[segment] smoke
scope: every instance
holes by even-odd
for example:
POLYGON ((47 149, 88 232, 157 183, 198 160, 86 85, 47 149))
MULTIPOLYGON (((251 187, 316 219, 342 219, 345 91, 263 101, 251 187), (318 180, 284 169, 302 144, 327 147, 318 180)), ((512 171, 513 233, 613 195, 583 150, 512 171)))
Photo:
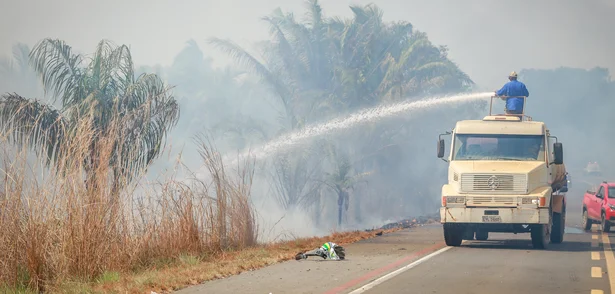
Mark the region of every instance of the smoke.
MULTIPOLYGON (((552 68, 563 66, 589 69, 595 66, 603 66, 613 72, 615 68, 615 37, 610 31, 615 25, 615 3, 611 0, 582 1, 572 0, 546 0, 542 1, 522 0, 513 2, 473 0, 461 1, 439 0, 428 1, 416 0, 356 0, 350 1, 322 0, 321 4, 326 15, 350 16, 349 4, 367 4, 373 2, 384 10, 383 18, 387 21, 407 20, 420 30, 425 31, 436 44, 447 45, 450 49, 450 56, 482 87, 488 90, 498 87, 510 71, 525 68, 552 68)), ((43 37, 60 37, 82 52, 91 52, 102 37, 130 45, 137 64, 169 66, 186 41, 194 38, 218 66, 233 63, 225 54, 206 46, 205 39, 214 36, 229 38, 250 49, 254 42, 268 38, 268 26, 259 19, 278 7, 295 12, 300 19, 305 1, 269 0, 260 1, 230 0, 221 2, 189 0, 179 4, 166 1, 153 1, 138 0, 129 2, 113 0, 100 3, 60 0, 39 3, 34 7, 27 1, 0 2, 0 10, 9 12, 0 21, 0 55, 11 55, 11 46, 20 41, 32 46, 43 37), (23 15, 28 15, 28 22, 23 21, 23 15), (95 11, 98 13, 81 13, 84 11, 95 11), (136 15, 131 11, 142 11, 136 15)))
MULTIPOLYGON (((135 61, 143 71, 158 73, 175 87, 175 94, 182 108, 181 121, 168 140, 170 149, 150 170, 148 176, 155 177, 173 166, 181 152, 183 163, 192 170, 199 170, 201 160, 192 137, 201 132, 210 132, 221 153, 232 154, 251 148, 262 158, 273 150, 253 148, 281 140, 279 133, 287 132, 278 118, 283 108, 262 82, 239 68, 227 55, 206 45, 205 39, 214 36, 231 39, 248 49, 254 49, 253 43, 269 38, 267 26, 259 19, 278 7, 300 14, 304 12, 304 1, 184 1, 180 4, 166 1, 108 1, 100 3, 61 0, 38 3, 35 9, 27 2, 2 2, 0 9, 7 12, 0 21, 0 54, 10 58, 13 44, 23 42, 31 47, 43 37, 62 38, 81 52, 91 52, 101 38, 130 45, 135 61), (28 15, 29 22, 22 21, 23 15, 28 15)), ((615 72, 615 38, 610 31, 615 25, 615 6, 612 1, 522 0, 514 2, 468 0, 460 1, 383 0, 374 3, 384 10, 384 21, 406 20, 425 33, 435 44, 448 46, 449 57, 477 83, 476 91, 491 91, 501 87, 510 71, 516 70, 529 89, 528 112, 534 119, 545 121, 555 135, 563 142, 569 169, 580 171, 587 160, 605 160, 604 167, 614 164, 607 155, 614 142, 607 134, 612 124, 608 110, 615 93, 611 82, 597 72, 528 70, 567 67, 586 69, 600 66, 615 72)), ((332 133, 323 132, 317 140, 305 140, 306 154, 285 150, 296 162, 279 162, 269 159, 258 165, 253 195, 267 239, 289 235, 322 235, 335 228, 338 198, 334 191, 325 189, 315 196, 309 186, 297 187, 313 178, 322 179, 321 168, 331 171, 335 167, 325 149, 328 141, 345 142, 340 147, 366 175, 361 186, 349 192, 351 201, 345 222, 348 227, 370 227, 398 218, 433 212, 437 206, 441 186, 446 180, 446 164, 435 158, 435 140, 438 134, 450 130, 458 119, 477 119, 487 114, 484 103, 447 104, 421 112, 403 113, 399 116, 332 133), (287 176, 284 168, 306 166, 296 179, 297 185, 285 186, 271 179, 287 176), (366 130, 391 135, 379 146, 365 137, 366 130), (363 145, 386 150, 370 157, 357 147, 363 145), (276 195, 280 193, 290 205, 282 205, 276 195)), ((0 93, 9 91, 41 98, 40 85, 4 71, 0 80, 0 93)), ((326 16, 350 16, 349 2, 329 0, 320 2, 326 16)), ((362 0, 351 3, 364 5, 373 1, 362 0)))

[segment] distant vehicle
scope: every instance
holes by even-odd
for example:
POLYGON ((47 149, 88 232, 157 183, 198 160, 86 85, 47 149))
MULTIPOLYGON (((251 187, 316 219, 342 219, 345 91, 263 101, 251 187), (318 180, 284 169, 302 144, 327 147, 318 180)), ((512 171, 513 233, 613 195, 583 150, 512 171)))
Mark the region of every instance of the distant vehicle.
POLYGON ((593 161, 595 162, 589 162, 584 170, 585 172, 585 174, 590 175, 601 176, 602 174, 602 172, 600 166, 597 162, 593 161))
POLYGON ((612 224, 615 223, 615 182, 608 182, 604 181, 599 185, 597 189, 593 188, 586 191, 583 198, 582 225, 585 231, 591 230, 592 224, 597 223, 601 224, 603 232, 609 232, 612 224))
POLYGON ((557 137, 551 135, 544 122, 534 121, 523 115, 492 114, 490 109, 489 115, 480 120, 468 120, 458 121, 452 131, 442 135, 452 135, 449 157, 444 158, 445 143, 441 136, 438 141, 437 156, 449 163, 448 172, 448 182, 442 186, 440 215, 443 226, 445 243, 449 246, 460 246, 463 240, 487 240, 489 232, 522 233, 530 233, 534 248, 544 249, 551 243, 559 243, 563 241, 565 224, 567 183, 562 143, 557 141, 557 137))

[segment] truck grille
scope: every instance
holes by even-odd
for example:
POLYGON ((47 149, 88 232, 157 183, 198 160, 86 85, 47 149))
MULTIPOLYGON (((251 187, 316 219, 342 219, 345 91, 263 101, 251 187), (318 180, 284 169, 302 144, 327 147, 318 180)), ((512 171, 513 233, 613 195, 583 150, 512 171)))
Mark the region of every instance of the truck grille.
POLYGON ((466 193, 489 194, 523 194, 527 193, 527 176, 524 174, 472 174, 468 173, 461 175, 461 191, 466 193))
POLYGON ((514 197, 482 196, 476 196, 472 197, 467 197, 467 206, 483 206, 487 205, 498 206, 517 206, 516 200, 514 197))

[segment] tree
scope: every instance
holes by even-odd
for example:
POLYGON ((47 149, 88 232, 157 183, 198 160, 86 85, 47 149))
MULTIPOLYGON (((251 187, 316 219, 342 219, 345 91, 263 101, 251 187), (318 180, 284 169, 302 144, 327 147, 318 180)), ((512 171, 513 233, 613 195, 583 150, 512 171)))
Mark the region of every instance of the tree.
MULTIPOLYGON (((213 38, 209 41, 227 53, 248 70, 255 74, 272 89, 284 111, 285 120, 283 127, 286 131, 301 132, 305 125, 326 120, 361 109, 388 103, 405 101, 428 95, 456 93, 467 91, 473 84, 472 80, 448 58, 448 49, 444 46, 436 46, 430 42, 426 34, 415 30, 410 22, 382 22, 383 12, 376 5, 351 6, 352 18, 325 17, 317 0, 307 1, 307 22, 298 22, 292 13, 284 13, 279 9, 263 19, 270 27, 271 37, 260 44, 258 55, 254 55, 230 41, 213 38)), ((400 163, 390 164, 376 153, 387 153, 385 146, 405 144, 397 148, 405 153, 417 150, 414 138, 421 130, 409 123, 396 121, 399 125, 388 124, 370 125, 352 137, 344 135, 334 139, 338 145, 349 144, 347 155, 353 157, 351 161, 362 158, 356 165, 351 165, 355 171, 341 161, 329 171, 328 182, 338 196, 341 209, 348 198, 345 191, 351 186, 353 174, 361 174, 376 170, 382 174, 379 178, 392 181, 404 176, 383 169, 395 169, 400 163)), ((397 197, 402 197, 397 190, 397 197)))
POLYGON ((342 224, 343 211, 348 211, 350 199, 349 194, 352 189, 366 176, 371 173, 353 174, 352 165, 349 158, 346 154, 336 151, 335 146, 329 144, 329 157, 332 161, 334 165, 333 172, 329 173, 325 173, 325 178, 324 183, 335 192, 337 196, 338 212, 338 227, 342 224))
POLYGON ((273 164, 272 184, 278 204, 284 209, 289 210, 297 207, 301 205, 304 207, 309 205, 318 194, 321 185, 318 181, 321 168, 322 162, 318 153, 318 143, 312 146, 294 151, 285 152, 275 157, 273 164))
POLYGON ((279 8, 270 16, 262 18, 270 25, 271 40, 261 43, 260 59, 228 40, 213 38, 209 41, 233 57, 242 65, 261 77, 279 97, 292 131, 309 122, 326 118, 359 108, 373 106, 385 101, 402 100, 412 96, 466 90, 474 82, 447 57, 447 47, 435 47, 428 39, 425 33, 415 31, 410 23, 402 22, 387 24, 382 22, 382 11, 374 5, 360 6, 351 6, 354 16, 350 21, 337 18, 325 18, 317 0, 307 1, 307 23, 298 23, 291 13, 284 14, 279 8))
POLYGON ((88 58, 72 52, 72 48, 61 40, 45 39, 38 43, 29 55, 31 63, 42 81, 46 91, 52 93, 54 98, 61 102, 61 108, 57 109, 36 100, 27 99, 15 94, 4 95, 0 101, 0 126, 11 133, 14 143, 20 144, 28 142, 33 149, 46 151, 48 165, 52 163, 66 150, 65 139, 75 133, 81 119, 91 119, 90 127, 94 135, 87 143, 90 155, 84 163, 89 177, 94 176, 96 168, 102 164, 99 160, 99 138, 109 133, 114 123, 121 121, 120 136, 114 142, 115 147, 110 162, 105 163, 113 167, 113 190, 118 194, 121 187, 149 165, 161 152, 166 134, 178 120, 179 108, 169 89, 157 75, 145 74, 135 77, 131 53, 126 45, 116 46, 105 40, 101 41, 92 57, 88 58))

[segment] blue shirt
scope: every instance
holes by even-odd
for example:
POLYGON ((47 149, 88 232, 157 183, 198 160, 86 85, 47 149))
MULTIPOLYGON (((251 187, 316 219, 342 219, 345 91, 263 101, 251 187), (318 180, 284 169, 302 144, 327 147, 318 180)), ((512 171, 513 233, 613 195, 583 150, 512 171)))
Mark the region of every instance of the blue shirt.
MULTIPOLYGON (((523 83, 516 80, 512 80, 504 85, 500 90, 495 93, 499 96, 524 96, 528 97, 529 93, 526 87, 523 83)), ((506 108, 509 110, 516 110, 521 111, 523 108, 524 98, 507 98, 506 101, 506 108)))

